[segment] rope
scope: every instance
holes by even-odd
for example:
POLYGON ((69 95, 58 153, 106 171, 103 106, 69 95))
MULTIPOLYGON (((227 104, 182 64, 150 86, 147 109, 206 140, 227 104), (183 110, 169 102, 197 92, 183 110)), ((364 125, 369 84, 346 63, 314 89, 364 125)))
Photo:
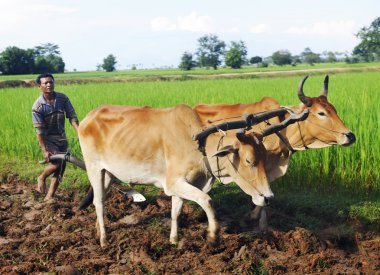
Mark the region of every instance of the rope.
MULTIPOLYGON (((228 157, 227 155, 227 158, 230 163, 234 169, 237 174, 245 181, 248 183, 250 182, 250 181, 246 179, 243 175, 240 174, 238 170, 228 157)), ((252 185, 253 189, 255 189, 258 194, 263 197, 264 197, 264 194, 257 189, 254 185, 252 185)), ((254 181, 258 178, 257 177, 256 175, 255 179, 251 180, 254 181)))
POLYGON ((234 116, 234 117, 220 118, 222 119, 212 120, 208 120, 209 123, 214 123, 220 121, 231 119, 237 118, 241 118, 241 116, 234 116))

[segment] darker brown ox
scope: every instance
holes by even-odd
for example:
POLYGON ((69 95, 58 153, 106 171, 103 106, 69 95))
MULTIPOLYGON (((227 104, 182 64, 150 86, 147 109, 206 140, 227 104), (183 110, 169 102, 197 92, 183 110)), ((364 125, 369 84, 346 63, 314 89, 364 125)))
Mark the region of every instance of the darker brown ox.
POLYGON ((220 133, 210 134, 206 139, 203 154, 198 148, 199 143, 191 138, 202 131, 202 125, 196 112, 186 105, 180 105, 174 108, 160 109, 145 107, 113 106, 109 105, 100 107, 89 113, 79 126, 78 134, 87 172, 93 191, 94 197, 93 201, 96 210, 98 231, 101 246, 106 245, 106 237, 104 221, 104 201, 112 179, 116 177, 122 181, 134 184, 150 184, 164 189, 165 194, 172 197, 172 217, 170 239, 171 243, 178 243, 178 217, 181 211, 184 199, 193 201, 199 204, 206 213, 208 220, 208 242, 214 245, 218 238, 218 224, 211 202, 211 197, 206 193, 211 189, 215 176, 222 178, 224 183, 236 182, 242 190, 251 196, 253 203, 264 207, 267 200, 273 196, 269 186, 265 171, 266 151, 261 141, 262 137, 258 134, 229 131, 223 139, 223 146, 220 146, 220 133))
MULTIPOLYGON (((303 87, 307 77, 306 75, 301 81, 298 87, 297 94, 302 104, 299 106, 293 106, 287 107, 297 112, 301 112, 308 108, 310 113, 307 119, 289 126, 279 132, 283 137, 283 141, 276 135, 271 135, 264 138, 263 143, 267 151, 267 159, 265 163, 265 169, 270 183, 286 173, 291 156, 295 151, 313 148, 321 148, 337 144, 337 145, 348 146, 355 142, 355 135, 344 125, 335 108, 327 99, 328 93, 328 86, 329 76, 325 77, 321 93, 319 97, 309 97, 304 94, 303 87)), ((210 125, 224 121, 231 121, 235 116, 240 116, 245 113, 259 113, 265 111, 279 108, 280 104, 276 100, 271 97, 265 97, 260 101, 255 103, 239 104, 198 104, 193 108, 198 114, 201 120, 204 125, 210 125)), ((288 115, 282 117, 276 117, 267 121, 271 124, 277 123, 285 119, 288 115)), ((253 131, 258 131, 266 126, 264 122, 253 127, 253 131)), ((266 218, 260 220, 260 228, 266 229, 266 218)), ((256 208, 256 214, 260 212, 260 208, 256 208)))

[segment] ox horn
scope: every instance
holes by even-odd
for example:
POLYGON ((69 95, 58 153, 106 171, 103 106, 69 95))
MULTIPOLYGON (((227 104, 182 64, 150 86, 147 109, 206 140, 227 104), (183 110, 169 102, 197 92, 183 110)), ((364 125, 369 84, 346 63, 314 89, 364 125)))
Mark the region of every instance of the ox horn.
POLYGON ((327 98, 328 90, 329 77, 330 76, 326 75, 323 83, 323 87, 322 89, 321 96, 323 96, 327 98))
POLYGON ((301 102, 305 104, 305 105, 309 105, 310 102, 309 97, 305 96, 304 92, 303 91, 303 86, 308 77, 308 75, 306 75, 301 81, 299 84, 298 89, 298 96, 301 102))

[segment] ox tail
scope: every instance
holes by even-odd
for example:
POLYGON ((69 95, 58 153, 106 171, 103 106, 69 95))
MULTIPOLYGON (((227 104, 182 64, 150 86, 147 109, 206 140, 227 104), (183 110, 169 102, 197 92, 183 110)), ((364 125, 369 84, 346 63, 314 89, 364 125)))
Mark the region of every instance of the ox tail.
POLYGON ((87 193, 86 197, 81 200, 78 207, 78 210, 83 210, 87 208, 88 206, 92 204, 94 196, 94 193, 92 188, 91 185, 87 193))

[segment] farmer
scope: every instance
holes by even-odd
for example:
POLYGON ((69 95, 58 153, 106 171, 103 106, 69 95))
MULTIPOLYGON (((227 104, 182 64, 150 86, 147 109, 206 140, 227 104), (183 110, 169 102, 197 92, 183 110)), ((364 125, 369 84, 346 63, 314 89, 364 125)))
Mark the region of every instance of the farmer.
MULTIPOLYGON (((67 152, 68 147, 68 143, 65 132, 65 114, 69 121, 77 133, 79 121, 74 109, 68 97, 62 93, 54 91, 54 77, 50 74, 42 74, 37 77, 36 82, 42 93, 33 104, 32 111, 32 119, 43 155, 45 161, 48 162, 51 155, 61 152, 67 152)), ((65 161, 54 161, 45 168, 42 173, 37 179, 37 185, 36 189, 40 194, 46 194, 44 202, 54 202, 53 198, 58 186, 62 179, 65 169, 65 161), (46 178, 52 174, 51 183, 48 192, 46 193, 46 178)))

